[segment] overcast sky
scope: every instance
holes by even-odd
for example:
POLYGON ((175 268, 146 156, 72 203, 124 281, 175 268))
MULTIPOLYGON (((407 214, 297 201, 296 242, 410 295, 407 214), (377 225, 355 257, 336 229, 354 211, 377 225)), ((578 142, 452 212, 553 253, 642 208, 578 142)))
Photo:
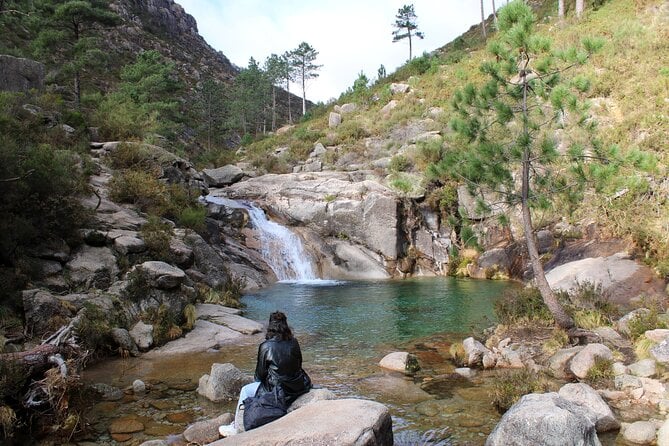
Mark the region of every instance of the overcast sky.
MULTIPOLYGON (((393 25, 397 11, 405 4, 413 4, 417 18, 418 29, 426 34, 424 40, 412 39, 414 56, 434 50, 449 42, 480 20, 480 4, 477 0, 336 0, 177 0, 187 12, 195 17, 200 33, 211 46, 221 51, 235 64, 241 67, 247 66, 249 58, 253 57, 261 63, 272 53, 281 54, 298 46, 302 41, 306 41, 320 53, 315 63, 323 65, 318 78, 310 81, 307 86, 307 98, 313 101, 328 101, 351 86, 361 70, 372 80, 376 77, 379 66, 383 64, 389 74, 408 59, 408 40, 392 43, 393 25)), ((301 94, 296 84, 290 88, 293 93, 301 94)), ((491 2, 486 2, 486 15, 490 13, 491 2)))

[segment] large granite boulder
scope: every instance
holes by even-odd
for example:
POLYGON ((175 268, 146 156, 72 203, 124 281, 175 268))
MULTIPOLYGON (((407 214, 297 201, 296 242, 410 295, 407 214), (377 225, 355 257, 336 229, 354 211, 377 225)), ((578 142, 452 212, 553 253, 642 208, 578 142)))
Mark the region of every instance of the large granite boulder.
POLYGON ((576 289, 579 285, 588 283, 601 286, 602 292, 607 294, 614 303, 628 303, 629 299, 636 297, 642 294, 651 295, 656 293, 656 286, 652 271, 633 260, 625 253, 618 253, 607 257, 587 258, 567 263, 556 267, 547 272, 546 278, 553 289, 557 290, 570 291, 576 289))
POLYGON ((242 179, 244 175, 242 169, 234 165, 227 165, 216 169, 204 169, 203 172, 204 179, 209 187, 221 187, 236 183, 242 179))
POLYGON ((166 355, 190 354, 203 352, 217 349, 223 345, 238 341, 243 338, 243 334, 230 328, 211 322, 203 320, 197 320, 193 329, 183 337, 170 342, 161 347, 153 349, 144 355, 148 358, 160 357, 166 355))
POLYGON ((65 301, 47 291, 37 289, 23 291, 22 296, 26 325, 30 332, 36 334, 42 334, 48 331, 53 331, 59 328, 66 320, 74 315, 70 305, 64 304, 65 301))
POLYGON ((201 236, 194 232, 185 236, 184 241, 191 249, 194 257, 194 266, 202 275, 202 279, 206 284, 212 288, 221 288, 228 283, 229 279, 228 271, 224 259, 217 253, 215 249, 206 242, 201 236))
POLYGON ((251 382, 251 377, 244 374, 233 365, 228 363, 224 364, 214 363, 211 368, 210 374, 205 374, 200 378, 197 393, 214 402, 227 401, 231 401, 238 398, 242 386, 251 382))
POLYGON ((77 287, 106 289, 113 283, 119 272, 115 256, 110 248, 106 247, 95 247, 83 245, 74 252, 71 259, 66 265, 65 269, 71 285, 77 287))
POLYGON ((8 55, 0 55, 0 90, 18 92, 26 92, 32 89, 41 89, 44 83, 45 67, 42 63, 28 59, 15 57, 8 55))
POLYGON ((184 271, 178 268, 161 261, 147 261, 136 267, 145 274, 151 286, 164 290, 168 290, 176 288, 186 280, 186 275, 184 271))
POLYGON ((596 431, 596 419, 592 413, 581 406, 561 397, 555 392, 543 394, 530 394, 524 396, 506 412, 486 441, 486 446, 524 446, 531 445, 554 446, 574 445, 585 446, 601 446, 596 431))
POLYGON ((372 401, 352 399, 318 401, 291 412, 279 419, 264 426, 214 442, 211 446, 251 445, 258 446, 302 445, 321 446, 393 446, 392 421, 389 411, 384 405, 372 401))
POLYGON ((596 426, 597 432, 603 432, 618 429, 620 425, 615 416, 611 408, 604 401, 597 391, 585 383, 570 383, 563 386, 558 392, 559 396, 567 400, 571 401, 592 412, 596 419, 596 426))

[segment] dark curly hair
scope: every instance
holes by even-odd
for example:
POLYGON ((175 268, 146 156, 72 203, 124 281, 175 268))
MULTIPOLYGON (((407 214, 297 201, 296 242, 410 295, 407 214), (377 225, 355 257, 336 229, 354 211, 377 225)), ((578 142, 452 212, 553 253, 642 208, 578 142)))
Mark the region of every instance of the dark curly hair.
POLYGON ((269 321, 265 338, 268 339, 276 338, 280 340, 289 340, 293 338, 293 335, 291 330, 287 323, 287 317, 283 312, 277 311, 270 314, 269 321))

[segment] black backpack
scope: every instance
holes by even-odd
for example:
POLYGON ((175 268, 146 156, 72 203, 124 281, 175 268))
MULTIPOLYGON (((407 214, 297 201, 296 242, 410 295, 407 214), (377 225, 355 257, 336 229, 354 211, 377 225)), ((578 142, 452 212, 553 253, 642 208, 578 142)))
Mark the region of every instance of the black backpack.
POLYGON ((271 422, 287 414, 287 405, 284 393, 280 386, 275 386, 272 391, 256 396, 247 398, 243 401, 244 409, 243 417, 244 429, 247 431, 261 426, 271 422))

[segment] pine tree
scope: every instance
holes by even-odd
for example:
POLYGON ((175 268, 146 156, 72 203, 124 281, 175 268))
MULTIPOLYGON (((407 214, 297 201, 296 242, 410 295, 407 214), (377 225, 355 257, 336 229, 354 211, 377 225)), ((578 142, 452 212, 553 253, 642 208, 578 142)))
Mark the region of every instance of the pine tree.
POLYGON ((223 84, 212 79, 206 79, 199 87, 196 92, 196 100, 194 104, 194 111, 200 126, 199 131, 205 138, 207 151, 211 152, 214 144, 220 143, 224 134, 225 108, 225 97, 223 84))
MULTIPOLYGON (((563 79, 563 73, 569 67, 585 63, 592 52, 600 48, 603 43, 593 39, 583 39, 581 48, 553 52, 550 40, 533 33, 535 18, 529 6, 520 0, 515 0, 500 10, 498 16, 499 37, 488 46, 493 58, 480 67, 489 80, 482 86, 467 85, 455 94, 453 100, 454 117, 450 125, 458 136, 455 143, 458 149, 448 151, 442 160, 430 168, 431 174, 466 183, 475 196, 482 197, 484 192, 496 194, 511 209, 520 206, 526 245, 538 289, 558 325, 564 328, 573 328, 573 321, 560 304, 547 282, 537 249, 531 211, 576 203, 581 200, 589 175, 597 170, 598 160, 606 160, 609 154, 596 140, 577 141, 565 152, 558 152, 554 129, 565 126, 583 127, 591 135, 595 125, 587 117, 587 106, 578 98, 589 86, 586 78, 563 79), (591 146, 586 152, 585 143, 591 146)), ((478 203, 482 211, 491 211, 490 206, 481 198, 478 203)))
POLYGON ((417 26, 416 21, 417 17, 414 10, 414 4, 410 5, 405 5, 399 9, 396 15, 396 20, 394 26, 396 28, 393 32, 393 43, 407 38, 409 42, 409 60, 412 60, 412 36, 422 39, 424 38, 424 33, 417 31, 417 26))
POLYGON ((73 80, 73 92, 76 105, 79 106, 81 99, 81 75, 88 68, 104 57, 96 37, 101 27, 114 26, 119 23, 119 17, 109 9, 109 2, 98 0, 77 0, 55 1, 41 0, 38 6, 41 11, 40 17, 42 21, 39 25, 42 29, 34 43, 37 54, 44 57, 50 57, 61 66, 62 70, 70 74, 73 80))
POLYGON ((302 114, 306 115, 306 81, 310 79, 315 79, 320 75, 316 72, 323 66, 314 64, 314 63, 319 53, 306 42, 302 42, 296 49, 290 52, 290 57, 291 65, 294 69, 298 78, 301 82, 302 90, 302 114))
POLYGON ((264 68, 267 78, 271 85, 272 95, 272 117, 271 130, 274 131, 276 127, 276 86, 290 76, 290 67, 288 61, 283 57, 276 54, 272 54, 265 60, 264 68))

